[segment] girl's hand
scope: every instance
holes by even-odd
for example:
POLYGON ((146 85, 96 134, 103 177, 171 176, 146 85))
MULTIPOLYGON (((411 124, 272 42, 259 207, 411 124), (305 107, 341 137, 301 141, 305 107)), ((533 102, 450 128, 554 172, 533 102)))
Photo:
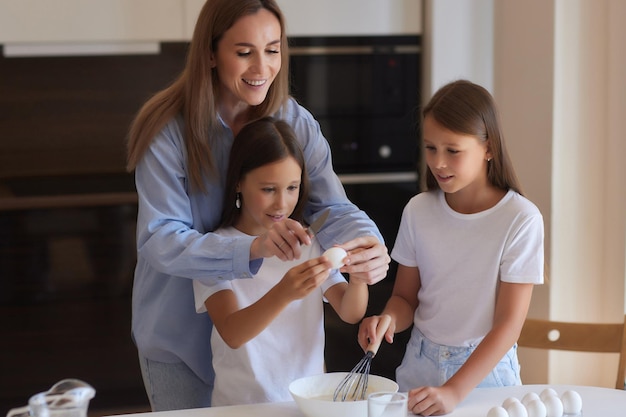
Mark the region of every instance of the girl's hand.
POLYGON ((301 255, 300 245, 309 245, 311 242, 311 238, 303 226, 298 222, 292 219, 287 219, 279 223, 275 223, 267 232, 254 239, 250 249, 250 259, 268 258, 274 256, 276 256, 283 261, 299 259, 301 255))
POLYGON ((290 269, 275 287, 284 297, 293 301, 304 298, 323 283, 329 276, 331 269, 330 263, 323 257, 318 257, 304 262, 290 269))
POLYGON ((415 414, 426 416, 447 414, 453 411, 456 407, 460 400, 452 387, 444 385, 440 387, 420 387, 410 390, 408 394, 408 409, 415 414))
POLYGON ((393 343, 393 338, 396 326, 394 321, 391 317, 390 321, 382 320, 381 321, 382 315, 380 316, 371 316, 363 319, 359 327, 358 336, 357 335, 358 342, 364 351, 367 349, 368 345, 378 343, 377 334, 384 334, 384 339, 389 343, 393 343))
POLYGON ((339 271, 350 274, 350 280, 355 279, 370 285, 377 283, 386 277, 391 259, 388 254, 387 248, 374 236, 368 236, 354 239, 338 246, 343 248, 348 253, 347 262, 339 271))

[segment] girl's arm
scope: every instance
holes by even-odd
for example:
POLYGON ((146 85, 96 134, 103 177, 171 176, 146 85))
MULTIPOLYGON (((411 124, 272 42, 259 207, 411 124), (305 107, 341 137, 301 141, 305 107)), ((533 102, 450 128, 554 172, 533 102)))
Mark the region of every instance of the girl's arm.
POLYGON ((305 262, 290 269, 279 283, 278 283, 256 302, 246 308, 240 309, 237 301, 236 294, 231 290, 222 290, 210 296, 205 302, 206 309, 220 335, 229 346, 234 349, 238 348, 262 332, 291 301, 304 298, 312 291, 319 287, 328 277, 330 266, 329 262, 324 262, 325 258, 319 257, 305 262))
POLYGON ((349 283, 339 283, 327 289, 324 295, 342 320, 347 323, 354 324, 359 322, 365 314, 367 307, 369 295, 367 283, 355 280, 350 280, 349 283))
MULTIPOLYGON (((421 284, 419 270, 417 267, 409 267, 399 264, 392 294, 385 307, 381 315, 389 315, 391 319, 390 323, 384 334, 388 343, 393 343, 393 339, 394 333, 400 332, 412 326, 414 313, 418 305, 418 300, 417 295, 421 284)), ((364 350, 370 343, 374 344, 378 342, 376 338, 380 316, 374 316, 364 319, 359 328, 358 339, 360 345, 364 350)))
POLYGON ((494 368, 506 353, 517 341, 527 314, 534 284, 522 284, 501 282, 497 297, 493 326, 462 367, 441 388, 429 387, 420 387, 409 391, 409 408, 415 413, 425 415, 439 415, 451 412, 494 368))

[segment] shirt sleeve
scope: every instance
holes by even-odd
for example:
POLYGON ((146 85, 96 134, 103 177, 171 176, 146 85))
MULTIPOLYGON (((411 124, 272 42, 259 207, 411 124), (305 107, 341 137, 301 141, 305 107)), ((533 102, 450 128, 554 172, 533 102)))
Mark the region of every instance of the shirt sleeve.
MULTIPOLYGON (((180 126, 172 121, 155 138, 137 166, 135 173, 135 180, 139 203, 138 207, 137 240, 138 256, 144 258, 154 269, 172 276, 199 279, 208 283, 216 279, 250 278, 258 269, 262 260, 250 261, 250 245, 255 237, 228 237, 209 232, 203 233, 195 223, 211 221, 213 223, 201 225, 210 231, 219 221, 221 204, 206 204, 198 210, 208 211, 203 220, 195 219, 191 205, 196 204, 190 197, 180 126)), ((210 195, 204 200, 221 199, 221 195, 210 195)))
POLYGON ((232 290, 232 286, 230 281, 217 281, 213 284, 208 285, 198 281, 194 279, 193 283, 194 301, 197 314, 198 313, 206 313, 207 311, 205 304, 205 302, 209 297, 217 292, 224 290, 232 290))
POLYGON ((500 267, 500 279, 504 282, 542 284, 544 276, 544 236, 543 219, 539 211, 529 215, 520 217, 515 223, 505 245, 500 267))

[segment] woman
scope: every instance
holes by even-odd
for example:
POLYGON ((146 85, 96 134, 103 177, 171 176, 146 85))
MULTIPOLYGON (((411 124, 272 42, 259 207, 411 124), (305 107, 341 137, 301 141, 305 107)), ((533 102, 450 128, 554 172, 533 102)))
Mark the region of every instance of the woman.
POLYGON ((192 279, 209 284, 221 279, 252 278, 266 258, 275 256, 284 261, 297 259, 301 256, 300 244, 310 244, 310 238, 300 223, 290 219, 276 225, 260 236, 226 237, 211 233, 219 224, 228 158, 234 137, 247 122, 271 115, 287 122, 294 130, 305 155, 311 190, 304 218, 310 223, 323 208, 330 207, 332 215, 316 237, 324 249, 339 243, 348 253, 347 264, 340 270, 370 285, 385 277, 390 259, 377 229, 370 219, 347 199, 341 183, 333 172, 329 147, 312 115, 288 96, 288 55, 284 19, 274 0, 208 0, 200 12, 183 72, 170 86, 155 95, 141 109, 130 129, 128 169, 134 169, 139 202, 137 229, 138 256, 133 292, 132 334, 138 349, 145 386, 154 411, 209 406, 214 376, 211 364, 210 336, 212 325, 208 315, 197 315, 194 310, 192 279))

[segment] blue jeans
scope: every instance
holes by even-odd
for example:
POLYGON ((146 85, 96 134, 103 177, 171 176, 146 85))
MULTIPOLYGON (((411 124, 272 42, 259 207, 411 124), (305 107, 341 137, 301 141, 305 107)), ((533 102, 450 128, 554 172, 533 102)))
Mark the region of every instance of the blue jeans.
MULTIPOLYGON (((458 371, 475 349, 477 346, 459 347, 440 345, 433 342, 426 338, 418 329, 414 327, 401 364, 396 371, 396 378, 400 390, 405 392, 420 386, 441 386, 458 371)), ((514 345, 480 384, 477 387, 497 387, 517 385, 521 385, 520 368, 517 356, 517 345, 514 345)))
POLYGON ((151 360, 139 355, 140 366, 144 384, 150 403, 152 411, 163 411, 194 408, 210 407, 213 385, 205 384, 184 362, 174 363, 164 363, 151 360))

